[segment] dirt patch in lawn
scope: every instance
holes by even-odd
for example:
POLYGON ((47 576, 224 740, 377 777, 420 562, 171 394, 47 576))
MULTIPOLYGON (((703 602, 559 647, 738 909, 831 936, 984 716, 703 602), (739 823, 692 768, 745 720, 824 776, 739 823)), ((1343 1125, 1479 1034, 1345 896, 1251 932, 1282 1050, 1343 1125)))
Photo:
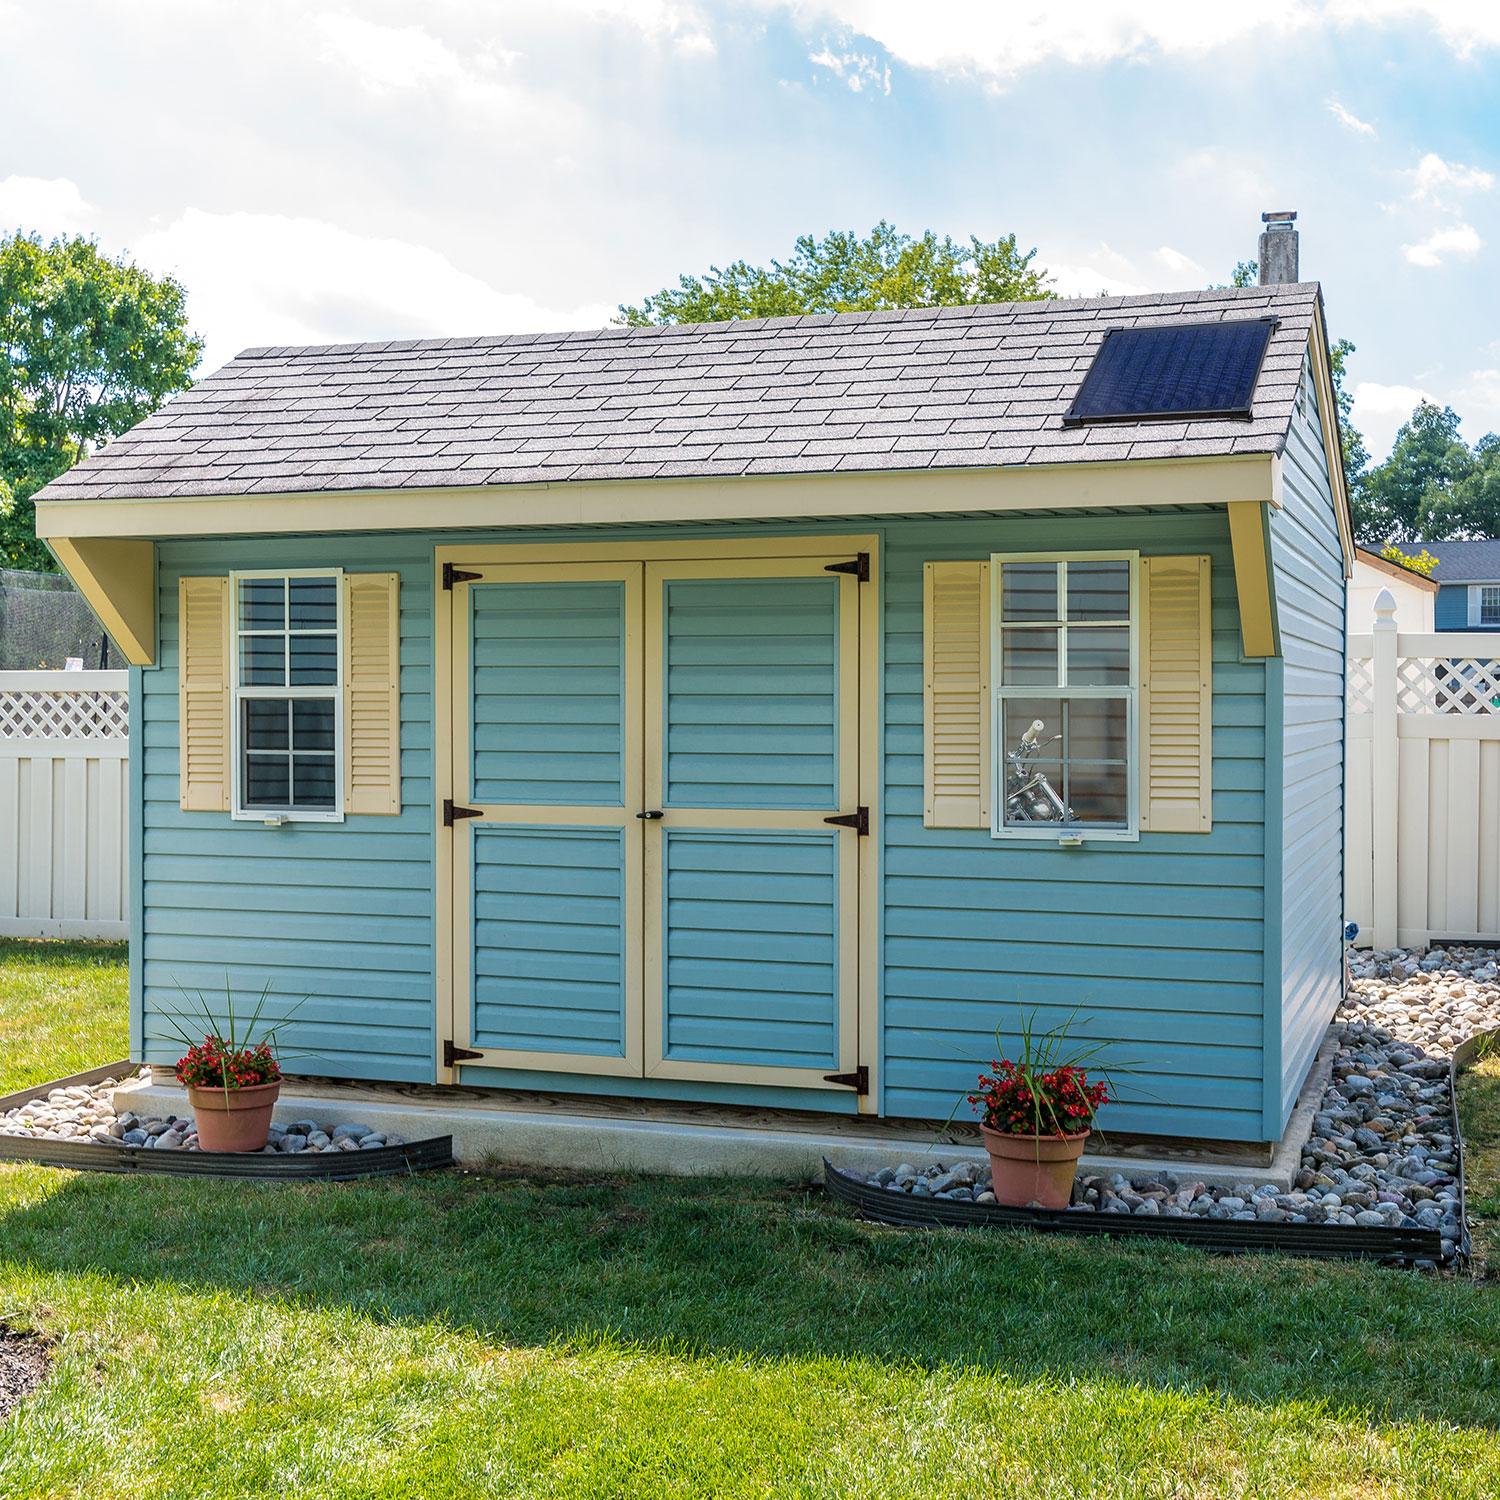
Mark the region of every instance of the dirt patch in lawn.
POLYGON ((48 1372, 50 1360, 45 1345, 39 1339, 18 1333, 0 1325, 0 1420, 4 1419, 20 1402, 40 1385, 48 1372))

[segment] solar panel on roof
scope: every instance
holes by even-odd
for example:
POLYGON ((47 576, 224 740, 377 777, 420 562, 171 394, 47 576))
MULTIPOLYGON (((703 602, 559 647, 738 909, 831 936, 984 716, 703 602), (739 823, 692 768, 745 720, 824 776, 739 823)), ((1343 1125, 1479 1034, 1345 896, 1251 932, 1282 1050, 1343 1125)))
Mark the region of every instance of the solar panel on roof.
POLYGON ((1253 390, 1276 319, 1258 319, 1109 330, 1105 337, 1063 422, 1068 425, 1176 416, 1250 418, 1253 390))

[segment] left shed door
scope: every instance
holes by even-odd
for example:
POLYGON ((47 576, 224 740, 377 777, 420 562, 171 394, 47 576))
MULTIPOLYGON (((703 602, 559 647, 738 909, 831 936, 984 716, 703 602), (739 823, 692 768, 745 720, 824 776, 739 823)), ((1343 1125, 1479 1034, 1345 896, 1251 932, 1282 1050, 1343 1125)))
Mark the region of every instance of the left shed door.
POLYGON ((643 566, 637 563, 486 567, 480 580, 453 593, 454 801, 483 815, 454 823, 453 894, 458 927, 453 980, 455 1045, 474 1051, 478 1065, 639 1076, 642 1070, 641 825, 642 602, 643 566))

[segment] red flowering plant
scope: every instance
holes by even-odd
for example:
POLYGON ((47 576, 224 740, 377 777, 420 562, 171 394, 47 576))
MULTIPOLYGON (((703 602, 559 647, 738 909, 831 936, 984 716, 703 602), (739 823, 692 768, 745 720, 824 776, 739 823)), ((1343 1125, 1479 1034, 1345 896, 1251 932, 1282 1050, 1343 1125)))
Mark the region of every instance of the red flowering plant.
POLYGON ((168 1027, 187 1049, 174 1066, 178 1081, 189 1087, 230 1091, 279 1082, 282 1076, 278 1032, 291 1015, 265 1025, 262 1020, 270 991, 269 983, 258 996, 249 1017, 236 1013, 232 988, 227 979, 223 1007, 213 1005, 200 993, 193 997, 182 991, 191 1008, 165 1014, 168 1027), (200 1040, 178 1025, 179 1021, 203 1028, 200 1040))
POLYGON ((1000 1030, 996 1030, 996 1044, 1001 1056, 991 1061, 989 1070, 980 1074, 976 1089, 963 1097, 980 1112, 983 1125, 998 1133, 1045 1137, 1074 1136, 1094 1130, 1097 1111, 1111 1101, 1111 1084, 1101 1068, 1099 1080, 1091 1081, 1086 1066, 1094 1066, 1103 1046, 1069 1044, 1069 1023, 1049 1032, 1037 1032, 1032 1015, 1021 1018, 1019 1056, 1006 1058, 1000 1030))

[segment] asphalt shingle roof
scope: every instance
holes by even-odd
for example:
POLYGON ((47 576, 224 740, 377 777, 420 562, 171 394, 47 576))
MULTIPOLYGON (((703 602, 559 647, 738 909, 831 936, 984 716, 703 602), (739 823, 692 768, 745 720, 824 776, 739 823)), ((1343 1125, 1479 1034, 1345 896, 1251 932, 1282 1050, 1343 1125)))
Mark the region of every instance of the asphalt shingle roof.
POLYGON ((928 469, 1279 452, 1286 438, 1318 291, 1316 282, 1239 289, 832 315, 653 328, 249 350, 42 490, 43 499, 140 499, 621 479, 928 469), (1265 316, 1279 318, 1255 390, 1251 420, 1160 420, 1066 428, 1060 423, 1107 328, 1265 316))
POLYGON ((1476 582, 1492 582, 1500 580, 1500 539, 1482 539, 1466 541, 1437 541, 1422 543, 1402 543, 1402 551, 1411 554, 1418 554, 1424 548, 1439 560, 1431 575, 1441 584, 1476 582))

